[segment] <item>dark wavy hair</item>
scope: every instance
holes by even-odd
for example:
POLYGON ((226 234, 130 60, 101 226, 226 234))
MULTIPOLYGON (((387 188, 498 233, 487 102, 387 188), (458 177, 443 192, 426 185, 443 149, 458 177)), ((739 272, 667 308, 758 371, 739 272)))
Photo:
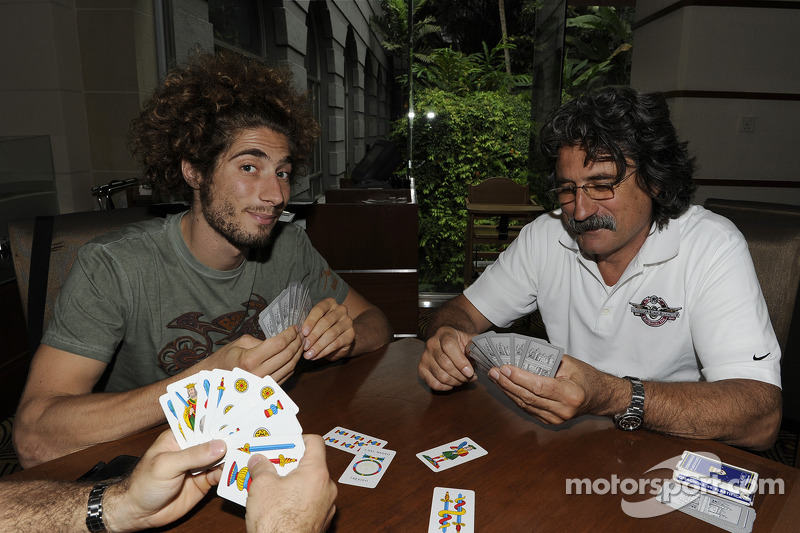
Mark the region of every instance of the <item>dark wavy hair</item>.
POLYGON ((552 113, 541 130, 541 149, 551 168, 551 186, 555 187, 555 167, 560 147, 578 147, 587 153, 585 163, 611 161, 617 165, 617 180, 628 174, 627 167, 632 166, 637 172, 637 183, 653 200, 653 219, 660 230, 687 210, 697 189, 692 178, 695 168, 695 158, 689 156, 686 142, 679 141, 675 128, 670 120, 669 109, 662 94, 638 92, 628 87, 604 89, 594 94, 580 97, 568 102, 552 113))
POLYGON ((190 201, 193 191, 183 179, 181 160, 186 159, 204 176, 211 176, 219 156, 230 147, 236 134, 245 129, 266 127, 287 137, 295 175, 306 165, 320 128, 303 94, 299 93, 292 84, 292 75, 288 68, 270 66, 257 59, 247 58, 230 52, 204 53, 196 51, 185 66, 175 68, 168 75, 163 85, 157 89, 131 124, 131 149, 136 159, 143 165, 145 182, 160 193, 190 201))

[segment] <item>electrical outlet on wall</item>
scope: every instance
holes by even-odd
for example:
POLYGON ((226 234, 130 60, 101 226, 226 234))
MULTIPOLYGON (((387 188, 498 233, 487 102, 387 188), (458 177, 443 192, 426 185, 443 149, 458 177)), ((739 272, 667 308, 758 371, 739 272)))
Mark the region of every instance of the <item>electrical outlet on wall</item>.
POLYGON ((739 119, 738 132, 743 133, 751 133, 754 131, 755 123, 755 117, 740 116, 739 119))

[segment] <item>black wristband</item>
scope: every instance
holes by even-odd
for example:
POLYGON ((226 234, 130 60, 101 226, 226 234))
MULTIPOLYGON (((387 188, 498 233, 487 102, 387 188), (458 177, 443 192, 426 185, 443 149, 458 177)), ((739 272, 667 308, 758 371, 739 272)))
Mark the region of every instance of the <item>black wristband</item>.
POLYGON ((121 478, 114 478, 112 479, 104 480, 97 483, 92 489, 89 494, 87 509, 86 525, 89 532, 96 533, 101 533, 109 531, 106 527, 103 520, 103 497, 107 487, 119 481, 121 478))

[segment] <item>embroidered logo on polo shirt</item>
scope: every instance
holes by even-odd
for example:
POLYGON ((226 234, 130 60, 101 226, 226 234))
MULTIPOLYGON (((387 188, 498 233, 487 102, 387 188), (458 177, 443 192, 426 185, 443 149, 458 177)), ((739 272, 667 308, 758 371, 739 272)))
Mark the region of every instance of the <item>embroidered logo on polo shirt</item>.
POLYGON ((630 302, 632 312, 635 316, 639 316, 646 325, 654 327, 659 327, 667 322, 676 320, 680 316, 679 312, 683 307, 669 307, 662 297, 652 295, 645 298, 639 303, 630 302))

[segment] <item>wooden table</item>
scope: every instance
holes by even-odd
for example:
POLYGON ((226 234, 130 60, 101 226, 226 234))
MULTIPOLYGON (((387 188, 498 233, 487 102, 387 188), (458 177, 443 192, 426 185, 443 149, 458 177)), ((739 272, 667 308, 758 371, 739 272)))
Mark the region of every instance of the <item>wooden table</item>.
MULTIPOLYGON (((632 518, 622 511, 622 499, 635 503, 650 499, 648 484, 642 494, 608 493, 567 494, 567 479, 612 480, 670 478, 670 469, 647 470, 687 450, 715 452, 723 461, 757 471, 761 477, 783 481, 783 494, 758 494, 755 501, 755 532, 796 530, 800 519, 800 471, 713 441, 695 441, 664 436, 642 431, 628 433, 615 429, 609 420, 586 416, 559 427, 544 426, 519 410, 482 374, 477 382, 450 393, 433 393, 418 379, 417 364, 424 345, 416 339, 403 339, 371 354, 340 363, 312 365, 283 386, 300 407, 299 420, 305 432, 323 434, 338 425, 389 441, 386 447, 398 453, 377 488, 371 489, 339 484, 338 511, 330 531, 348 533, 361 531, 426 532, 433 489, 438 486, 472 489, 476 494, 476 531, 509 532, 544 531, 632 531, 721 531, 678 511, 652 518, 632 518), (442 472, 432 472, 414 454, 468 436, 488 451, 488 455, 442 472)), ((98 461, 107 461, 120 454, 141 454, 163 428, 157 428, 116 442, 100 445, 13 475, 17 478, 75 479, 98 461)), ((212 494, 183 520, 173 525, 173 531, 244 531, 243 509, 212 494)), ((332 479, 337 480, 353 457, 349 453, 328 448, 327 459, 332 479)), ((595 485, 603 493, 603 482, 595 485)))

